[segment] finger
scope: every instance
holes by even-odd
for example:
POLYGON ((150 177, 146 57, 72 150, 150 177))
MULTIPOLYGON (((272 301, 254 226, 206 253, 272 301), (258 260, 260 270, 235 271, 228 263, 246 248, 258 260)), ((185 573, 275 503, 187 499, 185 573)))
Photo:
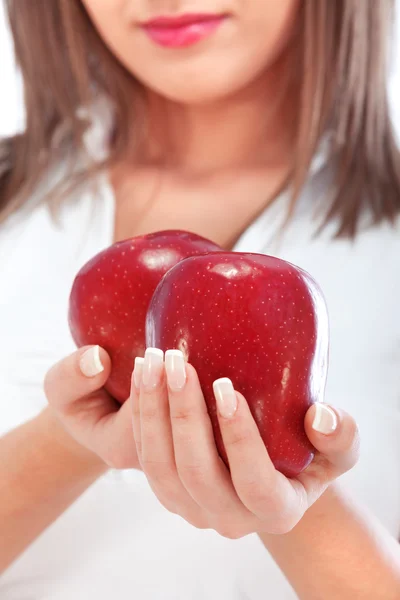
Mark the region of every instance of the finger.
POLYGON ((131 397, 115 412, 110 412, 97 422, 95 427, 92 430, 93 447, 97 453, 103 456, 105 461, 111 468, 122 469, 140 468, 140 463, 132 430, 132 414, 131 397), (107 448, 106 440, 119 440, 107 448))
POLYGON ((181 515, 190 515, 191 522, 200 517, 201 510, 188 493, 180 479, 176 468, 167 390, 166 386, 163 353, 160 349, 148 348, 145 354, 139 398, 141 449, 141 464, 151 487, 161 503, 169 509, 181 515))
POLYGON ((161 470, 164 477, 167 473, 172 476, 175 469, 172 438, 169 415, 168 395, 165 384, 164 365, 164 356, 161 350, 149 347, 146 351, 142 371, 142 377, 139 400, 141 451, 143 465, 146 469, 146 473, 151 476, 156 473, 160 476, 161 470))
POLYGON ((305 418, 305 429, 309 439, 319 453, 309 469, 311 473, 315 474, 329 481, 339 476, 354 466, 358 459, 360 442, 358 428, 355 421, 350 415, 343 411, 322 403, 316 403, 308 411, 305 418))
POLYGON ((203 395, 195 369, 190 365, 186 365, 181 350, 170 350, 166 352, 165 362, 168 387, 170 417, 172 426, 172 434, 176 466, 180 478, 186 489, 195 501, 205 510, 214 514, 243 511, 243 507, 233 487, 229 472, 219 456, 216 446, 211 423, 203 395))
POLYGON ((138 459, 141 465, 141 456, 142 452, 141 437, 140 407, 140 388, 141 386, 144 358, 140 357, 136 357, 131 381, 130 402, 132 413, 132 425, 134 438, 138 459))
POLYGON ((214 384, 214 389, 217 405, 220 428, 230 467, 232 479, 237 493, 245 506, 262 520, 267 520, 288 515, 297 522, 299 516, 306 508, 304 498, 299 494, 302 486, 293 486, 289 480, 276 470, 269 456, 247 403, 241 394, 235 392, 232 383, 228 378, 218 379, 214 384))
POLYGON ((74 438, 100 456, 110 467, 119 468, 129 468, 138 466, 135 446, 132 431, 129 402, 121 407, 103 388, 111 369, 111 361, 105 350, 96 346, 82 348, 53 366, 45 377, 45 392, 50 405, 60 417, 64 425, 74 438), (112 444, 107 445, 106 440, 118 439, 118 445, 112 444))
MULTIPOLYGON (((82 401, 95 392, 103 387, 111 371, 111 361, 106 351, 98 346, 91 346, 82 348, 55 364, 48 372, 45 378, 44 385, 45 393, 50 405, 57 411, 69 413, 79 410, 82 406, 82 401)), ((117 404, 108 396, 104 394, 98 397, 104 413, 117 410, 117 404)))

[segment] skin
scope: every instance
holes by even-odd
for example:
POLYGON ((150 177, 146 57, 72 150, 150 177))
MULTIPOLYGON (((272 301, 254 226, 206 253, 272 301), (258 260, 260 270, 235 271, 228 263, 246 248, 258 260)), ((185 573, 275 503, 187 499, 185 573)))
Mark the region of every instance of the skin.
MULTIPOLYGON (((194 368, 188 364, 186 371, 186 383, 184 389, 178 392, 168 388, 164 372, 155 387, 146 386, 142 381, 139 389, 132 385, 131 399, 133 412, 133 426, 138 458, 153 490, 166 508, 183 516, 194 525, 201 528, 212 528, 227 537, 236 539, 253 532, 277 534, 286 533, 294 527, 308 509, 326 489, 327 485, 356 462, 358 453, 358 436, 355 423, 349 416, 337 413, 341 423, 341 435, 343 440, 347 439, 348 449, 344 457, 325 459, 317 457, 312 466, 294 479, 288 479, 274 468, 244 397, 237 393, 238 407, 233 418, 225 418, 219 412, 218 417, 230 467, 230 473, 218 455, 204 398, 194 368)), ((311 428, 315 407, 308 411, 305 423, 307 434, 311 439, 319 438, 311 428)))
POLYGON ((258 0, 250 5, 244 1, 212 2, 197 4, 190 2, 117 2, 85 0, 85 5, 103 40, 142 85, 147 101, 149 134, 138 152, 115 167, 110 175, 116 198, 115 240, 172 227, 191 230, 211 239, 225 248, 231 248, 246 225, 253 221, 286 180, 291 166, 296 109, 293 94, 286 95, 287 67, 292 49, 293 28, 295 24, 299 6, 298 0, 285 0, 281 2, 258 0), (181 51, 164 50, 154 45, 141 29, 140 24, 157 15, 193 12, 197 11, 213 13, 229 13, 230 17, 215 35, 194 47, 181 51), (227 197, 232 210, 226 211, 227 197), (130 201, 134 192, 135 202, 130 201))
POLYGON ((199 3, 184 0, 177 2, 163 2, 120 0, 113 2, 109 0, 84 0, 83 3, 104 41, 127 69, 148 89, 171 101, 190 105, 209 104, 234 95, 250 86, 261 78, 265 81, 264 72, 268 70, 270 79, 271 72, 282 58, 283 51, 293 33, 295 19, 299 4, 299 0, 283 0, 278 3, 273 0, 255 0, 249 3, 244 0, 209 0, 199 3), (229 18, 217 33, 203 43, 184 51, 169 51, 155 45, 144 33, 140 25, 161 15, 196 13, 227 14, 229 18))
POLYGON ((167 509, 182 516, 196 527, 214 529, 227 538, 237 538, 256 531, 287 577, 301 599, 319 600, 322 591, 326 600, 359 598, 396 600, 400 589, 400 547, 374 519, 355 504, 331 482, 356 462, 359 444, 357 428, 353 418, 337 409, 338 426, 330 436, 322 435, 310 428, 316 407, 310 409, 305 418, 306 433, 318 451, 316 461, 295 481, 289 481, 274 470, 243 397, 238 394, 238 409, 230 419, 219 417, 231 467, 231 477, 217 456, 211 433, 211 427, 194 369, 189 364, 186 369, 186 384, 180 392, 169 391, 163 368, 158 385, 149 389, 139 379, 139 388, 133 383, 130 399, 119 409, 103 387, 112 367, 107 353, 100 348, 101 371, 88 377, 80 370, 87 346, 55 364, 46 376, 45 387, 50 407, 35 419, 10 433, 0 440, 0 453, 10 457, 10 461, 0 466, 0 530, 7 543, 0 548, 0 573, 50 524, 108 468, 143 468, 155 493, 167 509))
MULTIPOLYGON (((397 543, 336 488, 335 479, 355 464, 359 447, 357 428, 352 417, 335 408, 339 426, 328 437, 311 429, 315 406, 306 414, 305 429, 318 454, 309 469, 295 480, 288 480, 274 470, 243 397, 238 393, 238 409, 230 419, 219 418, 231 467, 229 475, 217 455, 195 370, 188 364, 186 386, 178 393, 169 391, 163 370, 157 387, 132 386, 130 399, 119 409, 102 388, 111 369, 107 353, 99 351, 104 370, 88 379, 80 369, 82 349, 55 365, 46 376, 45 390, 51 408, 31 423, 28 438, 31 448, 40 438, 44 423, 58 421, 42 449, 26 463, 21 428, 0 441, 0 453, 15 450, 14 476, 0 477, 10 492, 2 508, 0 521, 15 541, 11 551, 2 550, 0 571, 108 467, 143 469, 155 494, 165 506, 197 527, 210 528, 231 539, 257 531, 300 597, 309 600, 342 598, 393 599, 400 597, 400 551, 397 543), (49 475, 59 473, 59 485, 49 491, 46 482, 49 475), (59 470, 60 459, 67 465, 68 480, 59 470), (77 479, 73 494, 68 485, 73 473, 77 479), (16 493, 20 498, 18 515, 14 510, 16 493), (52 510, 39 510, 44 498, 52 510), (21 526, 21 513, 31 526, 21 526), (36 473, 29 485, 25 474, 36 473), (53 459, 52 446, 62 454, 53 459), (32 506, 32 493, 36 499, 36 512, 32 506)), ((196 2, 185 0, 168 1, 84 0, 85 7, 106 44, 146 90, 151 135, 138 154, 129 156, 110 173, 116 196, 115 239, 171 227, 190 229, 228 248, 279 189, 290 171, 295 105, 281 95, 280 81, 286 81, 299 9, 299 0, 236 0, 196 2), (155 46, 136 25, 157 15, 197 11, 229 13, 228 21, 213 37, 185 51, 167 51, 155 46)))

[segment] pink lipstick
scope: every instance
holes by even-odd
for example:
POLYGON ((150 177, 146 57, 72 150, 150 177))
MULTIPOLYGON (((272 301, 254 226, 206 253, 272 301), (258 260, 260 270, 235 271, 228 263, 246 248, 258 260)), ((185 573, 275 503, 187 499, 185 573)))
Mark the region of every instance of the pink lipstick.
POLYGON ((209 36, 222 24, 226 17, 222 15, 198 14, 190 14, 173 17, 160 17, 150 20, 142 26, 144 30, 153 42, 161 46, 171 48, 178 48, 187 47, 195 44, 209 36))

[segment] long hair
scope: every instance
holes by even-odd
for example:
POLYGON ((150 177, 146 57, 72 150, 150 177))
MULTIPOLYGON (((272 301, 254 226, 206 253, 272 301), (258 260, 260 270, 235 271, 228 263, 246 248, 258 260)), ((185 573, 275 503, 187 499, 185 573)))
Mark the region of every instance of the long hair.
MULTIPOLYGON (((400 209, 400 158, 390 118, 387 88, 392 23, 394 19, 394 0, 302 0, 300 7, 296 72, 300 76, 294 164, 291 179, 295 200, 306 180, 310 165, 322 136, 330 128, 335 168, 334 186, 327 194, 323 223, 336 220, 338 236, 355 236, 362 213, 368 210, 374 223, 394 220, 400 209)), ((124 155, 131 143, 125 123, 144 118, 131 97, 140 98, 140 86, 104 44, 79 0, 4 0, 13 37, 17 63, 22 75, 26 116, 25 132, 0 142, 0 221, 23 205, 41 180, 51 163, 66 156, 77 157, 83 150, 86 124, 80 115, 79 108, 91 106, 95 97, 103 95, 110 99, 114 108, 114 128, 105 168, 124 155)), ((82 177, 90 177, 90 169, 85 171, 82 177)))

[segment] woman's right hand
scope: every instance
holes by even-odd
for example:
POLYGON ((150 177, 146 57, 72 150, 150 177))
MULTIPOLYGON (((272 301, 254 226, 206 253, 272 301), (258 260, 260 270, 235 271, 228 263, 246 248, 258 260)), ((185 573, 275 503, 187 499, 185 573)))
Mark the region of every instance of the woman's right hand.
POLYGON ((82 445, 98 455, 108 467, 121 469, 140 468, 137 456, 135 443, 132 430, 132 413, 129 399, 122 407, 102 388, 110 374, 111 362, 105 350, 96 345, 82 348, 54 365, 47 374, 44 383, 45 393, 52 409, 70 435, 82 445))

